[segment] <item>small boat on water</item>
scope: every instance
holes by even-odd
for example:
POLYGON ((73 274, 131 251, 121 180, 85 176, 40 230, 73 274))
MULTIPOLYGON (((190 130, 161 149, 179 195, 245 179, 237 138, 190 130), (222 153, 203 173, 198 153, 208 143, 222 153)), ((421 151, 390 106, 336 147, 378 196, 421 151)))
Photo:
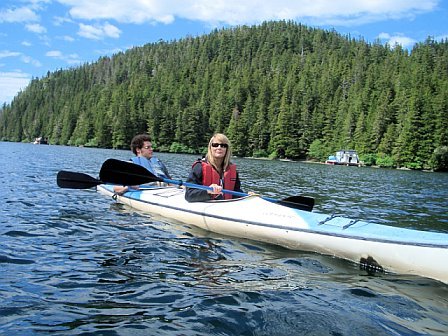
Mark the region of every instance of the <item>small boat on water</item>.
POLYGON ((333 155, 329 156, 325 163, 331 165, 337 165, 356 166, 361 166, 361 163, 358 156, 357 152, 354 150, 341 150, 336 152, 336 155, 333 155))
POLYGON ((237 199, 190 203, 185 200, 185 190, 174 185, 206 189, 211 187, 190 184, 179 181, 158 178, 143 167, 132 163, 119 160, 109 159, 102 166, 99 179, 80 173, 60 171, 57 177, 58 186, 63 188, 80 189, 96 187, 100 193, 113 198, 117 202, 121 203, 150 214, 155 214, 179 222, 195 226, 215 233, 274 244, 290 249, 314 252, 344 259, 357 263, 370 274, 381 271, 422 276, 448 283, 448 233, 423 231, 377 224, 338 216, 312 212, 315 199, 304 196, 294 196, 281 200, 277 200, 257 195, 245 195, 237 199), (139 185, 151 182, 166 182, 172 186, 150 186, 128 191, 122 195, 114 194, 113 185, 139 185))
POLYGON ((38 137, 34 140, 33 144, 43 144, 48 145, 48 139, 43 137, 38 137))
POLYGON ((335 216, 310 212, 288 207, 267 201, 257 196, 251 196, 230 200, 188 203, 184 197, 184 189, 172 187, 157 187, 127 192, 122 196, 114 194, 113 185, 98 185, 97 191, 119 202, 144 212, 158 215, 220 234, 259 241, 282 246, 294 250, 310 251, 341 258, 358 263, 368 272, 384 271, 428 277, 448 283, 448 234, 413 230, 376 224, 335 216))

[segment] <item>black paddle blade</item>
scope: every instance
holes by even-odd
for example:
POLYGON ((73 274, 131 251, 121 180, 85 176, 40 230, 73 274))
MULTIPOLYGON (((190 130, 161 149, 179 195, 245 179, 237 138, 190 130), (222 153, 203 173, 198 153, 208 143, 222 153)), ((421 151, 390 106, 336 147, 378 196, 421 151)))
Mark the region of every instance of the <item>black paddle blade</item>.
POLYGON ((132 163, 132 162, 114 159, 107 159, 103 164, 100 171, 100 179, 105 182, 113 184, 128 186, 140 185, 146 183, 160 181, 164 180, 154 175, 142 166, 132 163))
POLYGON ((288 207, 306 211, 312 211, 312 210, 314 206, 315 202, 314 198, 306 196, 291 196, 284 199, 279 200, 278 203, 280 204, 288 207))
POLYGON ((82 173, 73 172, 67 171, 59 171, 57 175, 57 185, 62 188, 77 189, 88 189, 103 183, 103 182, 89 175, 82 173))

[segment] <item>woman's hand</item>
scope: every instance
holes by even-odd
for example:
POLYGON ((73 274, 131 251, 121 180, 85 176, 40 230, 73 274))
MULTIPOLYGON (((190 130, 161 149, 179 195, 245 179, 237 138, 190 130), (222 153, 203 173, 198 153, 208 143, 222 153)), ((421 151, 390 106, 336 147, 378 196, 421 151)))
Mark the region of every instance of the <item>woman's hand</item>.
POLYGON ((218 195, 222 193, 222 187, 219 185, 215 184, 211 184, 210 187, 214 189, 212 190, 207 190, 208 193, 214 195, 218 195))

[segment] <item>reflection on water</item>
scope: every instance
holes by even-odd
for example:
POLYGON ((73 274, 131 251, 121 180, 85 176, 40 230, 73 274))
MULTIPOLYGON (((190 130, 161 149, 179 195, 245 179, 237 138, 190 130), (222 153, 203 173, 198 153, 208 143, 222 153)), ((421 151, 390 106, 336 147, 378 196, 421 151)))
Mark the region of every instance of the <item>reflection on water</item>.
MULTIPOLYGON (((4 187, 4 202, 0 203, 1 217, 0 264, 2 275, 0 282, 1 317, 0 335, 59 334, 140 335, 398 335, 445 335, 448 331, 448 286, 432 280, 419 277, 388 274, 369 276, 355 264, 326 256, 280 248, 266 244, 226 237, 150 215, 116 204, 92 190, 65 190, 55 187, 56 172, 63 169, 96 175, 102 162, 109 157, 127 159, 131 153, 123 151, 0 143, 0 151, 5 163, 0 181, 4 187)), ((241 159, 236 159, 241 171, 244 188, 278 198, 304 193, 317 199, 316 211, 341 214, 376 222, 448 232, 446 207, 448 176, 440 174, 241 159)), ((185 179, 194 156, 160 154, 176 178, 185 179)))

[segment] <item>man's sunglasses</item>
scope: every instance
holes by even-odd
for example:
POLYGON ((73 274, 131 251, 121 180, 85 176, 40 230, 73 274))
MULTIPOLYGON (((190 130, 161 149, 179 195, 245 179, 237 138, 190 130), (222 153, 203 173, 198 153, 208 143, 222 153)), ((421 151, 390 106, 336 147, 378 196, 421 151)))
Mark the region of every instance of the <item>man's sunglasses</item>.
POLYGON ((218 143, 212 143, 211 146, 216 148, 216 147, 220 146, 218 147, 224 148, 228 148, 228 144, 218 143))

